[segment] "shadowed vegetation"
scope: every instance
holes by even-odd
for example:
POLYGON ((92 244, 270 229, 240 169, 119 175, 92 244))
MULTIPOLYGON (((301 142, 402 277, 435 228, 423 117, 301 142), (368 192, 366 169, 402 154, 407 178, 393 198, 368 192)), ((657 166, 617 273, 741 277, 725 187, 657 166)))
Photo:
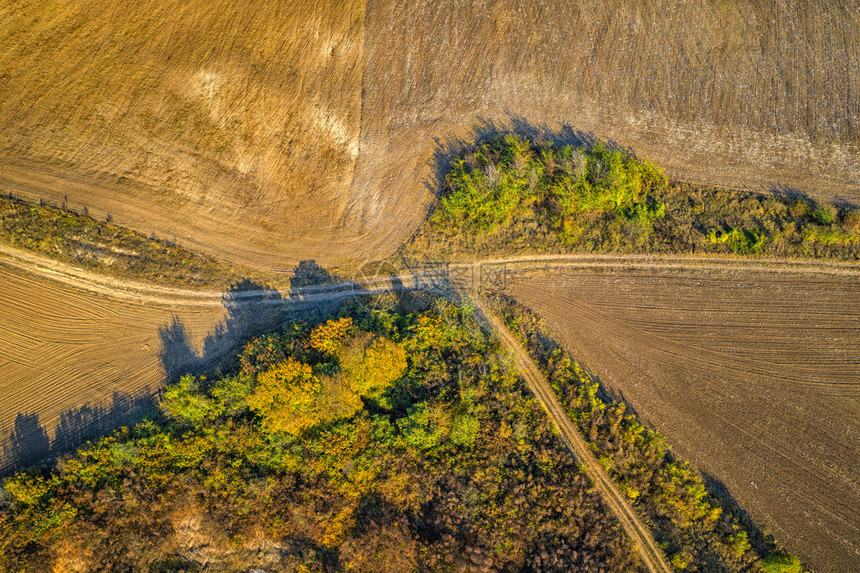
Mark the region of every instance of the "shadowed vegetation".
POLYGON ((723 499, 707 489, 701 475, 686 462, 677 458, 659 434, 643 425, 625 403, 609 396, 596 380, 554 342, 538 317, 507 296, 490 294, 488 300, 540 366, 552 385, 560 401, 591 447, 600 462, 649 527, 676 570, 703 571, 781 571, 780 564, 787 564, 784 571, 803 570, 797 557, 784 554, 771 536, 766 535, 747 517, 739 514, 737 506, 731 499, 723 499))

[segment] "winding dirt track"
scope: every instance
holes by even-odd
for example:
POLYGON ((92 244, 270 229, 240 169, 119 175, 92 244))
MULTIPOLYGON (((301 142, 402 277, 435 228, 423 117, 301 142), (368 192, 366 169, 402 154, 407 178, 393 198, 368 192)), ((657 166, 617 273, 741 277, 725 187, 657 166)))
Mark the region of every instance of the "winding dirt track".
POLYGON ((600 464, 588 445, 574 426, 556 397, 550 385, 537 366, 504 325, 492 314, 479 307, 486 321, 499 337, 504 346, 514 359, 516 366, 560 433, 563 440, 577 459, 586 469, 605 503, 612 509, 624 530, 633 542, 644 564, 651 573, 671 573, 672 570, 647 527, 641 522, 629 504, 600 464))
POLYGON ((852 571, 860 562, 860 277, 855 273, 816 276, 800 269, 758 269, 733 266, 726 268, 646 268, 606 269, 570 267, 544 273, 522 273, 510 278, 507 292, 539 314, 568 350, 598 377, 609 391, 624 397, 644 421, 660 431, 678 454, 723 486, 749 514, 816 571, 852 571))

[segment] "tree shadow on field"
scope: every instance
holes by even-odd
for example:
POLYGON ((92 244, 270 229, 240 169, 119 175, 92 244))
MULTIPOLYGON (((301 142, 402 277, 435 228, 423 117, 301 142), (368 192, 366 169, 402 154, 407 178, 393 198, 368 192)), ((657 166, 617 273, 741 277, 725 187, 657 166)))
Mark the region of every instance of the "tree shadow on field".
POLYGON ((815 206, 816 202, 805 192, 792 187, 778 184, 767 189, 765 193, 777 198, 783 198, 793 200, 799 200, 815 206))
MULTIPOLYGON (((284 296, 276 289, 245 279, 230 286, 222 295, 221 303, 225 311, 224 319, 201 339, 196 339, 176 313, 157 330, 160 343, 159 360, 164 373, 164 380, 168 385, 186 374, 198 375, 230 371, 237 363, 236 350, 250 339, 279 329, 292 320, 321 318, 336 312, 341 304, 351 296, 361 296, 361 289, 339 290, 339 297, 309 296, 303 290, 319 291, 318 287, 342 280, 311 260, 299 262, 293 270, 294 279, 290 289, 284 296)), ((48 464, 59 455, 72 451, 86 442, 124 425, 131 425, 154 413, 159 391, 148 389, 138 394, 115 392, 109 397, 62 411, 50 438, 51 428, 39 419, 39 414, 22 412, 16 418, 13 431, 0 446, 0 477, 21 468, 40 463, 48 464)))
MULTIPOLYGON (((185 374, 201 375, 230 371, 237 363, 235 350, 250 340, 265 333, 279 330, 287 323, 300 317, 323 316, 335 311, 342 302, 337 296, 326 298, 317 287, 338 283, 342 279, 311 260, 302 260, 293 270, 290 289, 284 294, 275 289, 248 279, 244 279, 230 286, 222 296, 222 304, 226 312, 224 318, 203 340, 202 348, 198 351, 192 341, 191 335, 178 317, 174 315, 171 321, 159 328, 161 347, 160 359, 169 384, 185 374), (309 296, 309 292, 315 292, 317 296, 309 296)), ((340 291, 333 289, 332 293, 339 294, 344 298, 353 293, 355 289, 340 291)))
POLYGON ((18 413, 14 423, 14 428, 10 436, 9 443, 3 449, 3 463, 0 467, 0 473, 7 467, 18 467, 29 462, 35 462, 48 456, 50 451, 50 440, 47 433, 40 423, 38 414, 30 414, 18 413))
POLYGON ((755 552, 762 558, 778 552, 779 548, 772 535, 764 533, 761 529, 731 494, 723 482, 714 476, 705 472, 701 472, 707 491, 717 499, 723 511, 732 514, 748 535, 748 541, 755 552))
POLYGON ((61 412, 51 438, 36 413, 29 414, 19 413, 15 420, 14 429, 3 449, 0 458, 0 476, 8 475, 18 469, 49 461, 125 424, 137 422, 144 414, 152 411, 154 404, 153 396, 148 391, 135 394, 114 391, 108 403, 92 403, 67 409, 61 412))
MULTIPOLYGON (((784 198, 802 201, 813 207, 819 206, 828 204, 827 202, 817 201, 811 197, 805 192, 789 186, 778 184, 767 189, 766 193, 777 198, 784 198)), ((842 196, 838 196, 829 201, 829 203, 841 209, 849 210, 854 209, 860 206, 856 201, 842 196)))

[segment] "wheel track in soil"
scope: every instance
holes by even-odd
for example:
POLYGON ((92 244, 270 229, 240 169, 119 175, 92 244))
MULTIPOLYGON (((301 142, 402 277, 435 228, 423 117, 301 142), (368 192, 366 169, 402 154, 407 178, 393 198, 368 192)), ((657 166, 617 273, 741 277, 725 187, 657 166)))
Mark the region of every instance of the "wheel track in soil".
MULTIPOLYGON (((636 255, 528 255, 514 257, 442 264, 428 270, 409 271, 383 277, 282 290, 289 296, 262 302, 310 304, 346 298, 362 294, 375 294, 405 288, 450 289, 447 279, 458 275, 465 276, 469 291, 477 300, 485 268, 538 270, 562 267, 600 269, 634 268, 639 269, 712 269, 746 271, 752 270, 811 275, 860 275, 860 263, 787 260, 743 260, 713 257, 636 255)), ((541 403, 569 449, 586 469, 600 493, 634 543, 646 567, 652 572, 671 570, 652 536, 611 480, 571 421, 538 368, 512 335, 497 318, 483 310, 479 303, 478 308, 488 326, 497 334, 533 393, 541 403)), ((0 265, 22 270, 37 276, 105 296, 104 307, 110 306, 109 299, 118 299, 146 305, 197 307, 220 307, 223 303, 223 292, 213 290, 190 290, 115 279, 103 276, 10 247, 0 245, 0 265)), ((259 298, 278 291, 278 287, 242 291, 235 295, 241 298, 259 298)))
MULTIPOLYGON (((719 257, 684 256, 563 254, 559 255, 526 255, 471 261, 440 262, 427 269, 400 272, 385 278, 371 278, 295 288, 284 285, 275 285, 266 288, 243 291, 236 296, 243 298, 254 298, 275 291, 287 292, 300 301, 329 300, 357 294, 375 294, 375 290, 362 290, 368 288, 379 288, 379 292, 393 289, 392 281, 397 280, 404 287, 438 287, 438 278, 465 271, 473 277, 480 277, 483 269, 489 267, 514 267, 527 270, 545 270, 561 267, 683 270, 688 269, 743 271, 756 270, 772 272, 803 274, 860 275, 860 263, 849 262, 809 261, 794 259, 739 259, 719 257)), ((155 304, 221 306, 223 297, 223 290, 197 290, 161 286, 148 283, 115 279, 5 245, 0 244, 0 263, 69 285, 115 298, 155 304)), ((479 280, 467 279, 474 295, 481 286, 479 280)))

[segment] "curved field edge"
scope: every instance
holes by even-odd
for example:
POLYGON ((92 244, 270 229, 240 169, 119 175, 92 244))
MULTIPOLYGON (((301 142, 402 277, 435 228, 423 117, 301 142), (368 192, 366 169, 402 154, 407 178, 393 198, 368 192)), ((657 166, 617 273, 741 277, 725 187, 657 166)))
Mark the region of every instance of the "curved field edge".
POLYGON ((436 160, 459 142, 500 130, 520 130, 562 141, 602 139, 657 160, 677 179, 758 189, 798 189, 821 199, 858 202, 858 74, 860 35, 854 2, 843 0, 810 7, 805 2, 690 4, 643 0, 614 7, 598 0, 474 4, 455 0, 423 0, 407 11, 395 1, 291 2, 282 6, 251 0, 239 11, 232 2, 148 0, 121 9, 86 0, 59 5, 42 0, 11 0, 0 7, 0 102, 0 179, 27 198, 88 207, 99 219, 107 216, 145 233, 173 239, 232 262, 278 270, 301 259, 318 256, 323 264, 362 253, 384 258, 419 225, 436 186, 436 160), (698 22, 695 28, 679 29, 676 22, 698 22))
POLYGON ((786 551, 771 535, 765 534, 730 497, 707 486, 698 470, 676 456, 659 432, 644 425, 626 403, 609 395, 599 381, 581 367, 552 337, 538 316, 509 296, 488 292, 483 298, 541 369, 540 375, 548 380, 565 413, 588 443, 591 451, 652 532, 673 568, 681 570, 717 561, 727 570, 780 570, 781 562, 800 569, 800 562, 786 551))
POLYGON ((242 279, 259 273, 227 263, 168 241, 158 239, 106 221, 96 220, 86 212, 78 213, 66 207, 55 207, 41 203, 29 203, 15 198, 10 191, 9 196, 0 196, 0 241, 12 247, 33 252, 98 273, 127 280, 141 280, 163 285, 204 288, 226 287, 242 279))

